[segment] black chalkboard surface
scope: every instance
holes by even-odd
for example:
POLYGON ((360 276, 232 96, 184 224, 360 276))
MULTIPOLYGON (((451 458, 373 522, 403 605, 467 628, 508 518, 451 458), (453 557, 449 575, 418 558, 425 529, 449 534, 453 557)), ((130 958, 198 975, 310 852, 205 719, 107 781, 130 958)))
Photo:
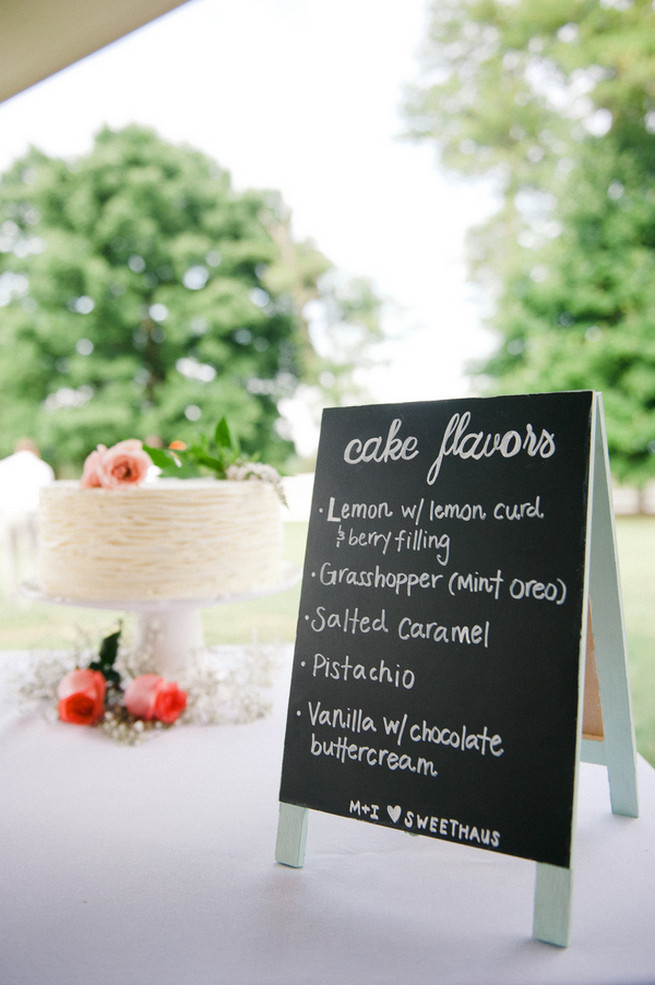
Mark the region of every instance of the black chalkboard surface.
POLYGON ((570 864, 578 728, 580 664, 593 395, 591 391, 337 408, 324 411, 306 552, 279 800, 413 833, 566 867, 570 864))

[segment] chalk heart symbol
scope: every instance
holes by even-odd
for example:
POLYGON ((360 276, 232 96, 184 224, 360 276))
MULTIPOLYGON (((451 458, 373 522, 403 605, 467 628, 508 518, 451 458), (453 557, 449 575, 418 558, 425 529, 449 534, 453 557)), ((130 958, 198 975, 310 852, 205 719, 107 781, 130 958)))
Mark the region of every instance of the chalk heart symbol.
POLYGON ((401 816, 402 810, 399 805, 387 805, 387 812, 390 818, 395 825, 401 816))

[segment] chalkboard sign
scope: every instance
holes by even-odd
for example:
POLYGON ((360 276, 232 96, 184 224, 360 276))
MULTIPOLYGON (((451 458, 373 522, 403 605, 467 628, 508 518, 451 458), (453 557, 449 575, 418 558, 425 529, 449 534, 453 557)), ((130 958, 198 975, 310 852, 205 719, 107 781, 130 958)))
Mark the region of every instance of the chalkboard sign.
POLYGON ((323 417, 303 579, 279 800, 403 831, 565 867, 570 864, 578 732, 581 637, 586 618, 585 569, 593 392, 576 392, 379 405, 326 410, 323 417))

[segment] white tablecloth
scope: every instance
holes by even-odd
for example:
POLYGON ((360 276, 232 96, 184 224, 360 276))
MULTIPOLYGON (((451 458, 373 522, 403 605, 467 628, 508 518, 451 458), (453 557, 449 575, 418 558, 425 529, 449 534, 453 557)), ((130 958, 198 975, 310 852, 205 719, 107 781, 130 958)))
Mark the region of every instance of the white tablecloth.
MULTIPOLYGON (((344 985, 593 983, 604 985, 655 983, 655 772, 640 760, 641 818, 636 820, 611 815, 604 767, 582 766, 571 945, 563 950, 531 939, 535 867, 533 863, 311 812, 305 868, 297 870, 274 864, 277 802, 289 668, 278 674, 273 715, 248 725, 175 728, 137 747, 119 746, 94 730, 47 721, 33 710, 19 709, 3 684, 6 701, 0 731, 0 765, 2 870, 0 874, 0 982, 4 985, 344 985)), ((19 656, 1 653, 2 681, 19 656)))

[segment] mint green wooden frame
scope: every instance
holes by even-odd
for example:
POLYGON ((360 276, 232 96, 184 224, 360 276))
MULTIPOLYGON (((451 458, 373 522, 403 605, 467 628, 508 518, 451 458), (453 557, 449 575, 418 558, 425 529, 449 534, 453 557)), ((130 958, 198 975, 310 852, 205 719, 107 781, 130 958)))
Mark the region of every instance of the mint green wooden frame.
MULTIPOLYGON (((628 662, 620 583, 608 453, 601 394, 595 394, 592 411, 592 433, 590 453, 590 487, 585 574, 585 594, 581 632, 580 685, 580 703, 578 717, 578 759, 607 766, 611 808, 614 813, 638 818, 637 757, 628 672, 628 662), (586 614, 590 604, 596 664, 603 723, 603 740, 590 740, 582 737, 582 704, 584 697, 587 627, 586 614)), ((569 944, 573 890, 573 861, 568 869, 537 863, 533 932, 535 938, 563 947, 569 944)), ((575 812, 577 801, 577 767, 574 800, 573 835, 575 831, 575 812)))

